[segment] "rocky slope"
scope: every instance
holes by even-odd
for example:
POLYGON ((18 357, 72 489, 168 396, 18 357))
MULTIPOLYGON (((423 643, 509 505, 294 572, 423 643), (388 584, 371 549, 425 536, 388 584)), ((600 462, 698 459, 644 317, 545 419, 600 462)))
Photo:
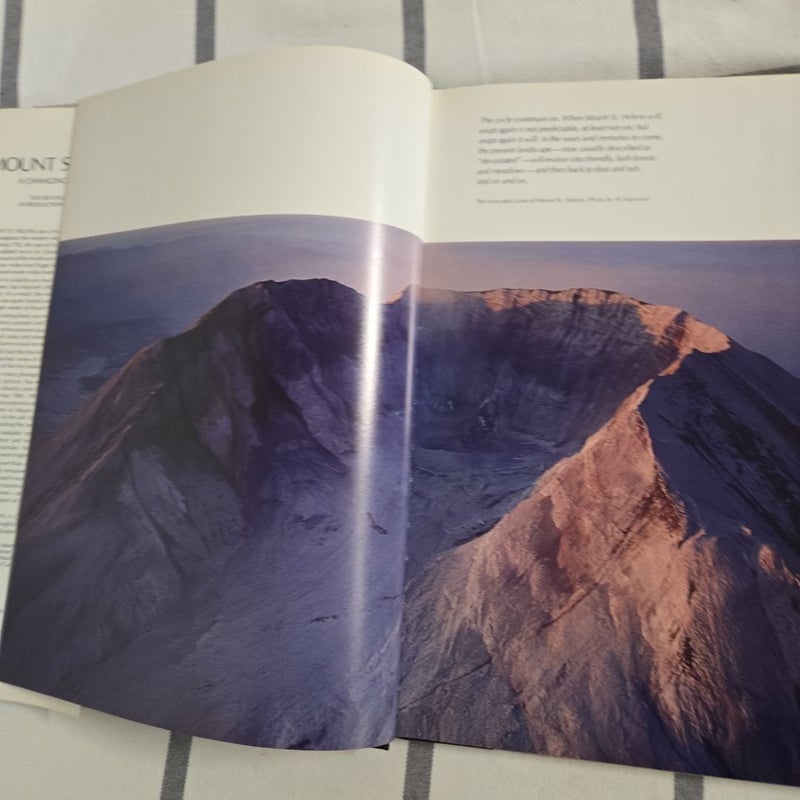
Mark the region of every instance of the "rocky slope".
POLYGON ((681 312, 605 293, 494 292, 464 296, 428 296, 420 314, 437 338, 425 357, 418 405, 424 446, 415 471, 415 493, 424 497, 431 480, 437 492, 447 491, 446 462, 475 463, 467 453, 491 453, 509 478, 457 479, 454 492, 470 495, 470 509, 460 518, 458 502, 411 534, 418 550, 439 556, 419 559, 408 589, 401 674, 400 731, 403 735, 767 781, 800 783, 800 381, 681 312), (458 359, 451 348, 467 324, 473 332, 469 359, 458 359), (439 382, 432 366, 445 350, 451 353, 439 382), (533 449, 531 479, 525 487, 522 464, 533 449), (470 513, 478 510, 483 523, 468 531, 470 513))
POLYGON ((51 439, 37 450, 29 468, 4 639, 1 675, 16 684, 153 724, 246 743, 290 747, 356 747, 388 741, 393 727, 405 516, 403 417, 408 308, 403 301, 384 310, 378 401, 370 416, 360 405, 363 299, 353 291, 328 280, 259 283, 234 293, 186 332, 143 350, 51 439))

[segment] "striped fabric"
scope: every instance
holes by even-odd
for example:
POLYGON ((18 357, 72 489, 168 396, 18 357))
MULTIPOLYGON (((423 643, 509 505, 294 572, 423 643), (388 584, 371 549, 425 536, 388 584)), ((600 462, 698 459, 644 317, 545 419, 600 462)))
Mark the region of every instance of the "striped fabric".
POLYGON ((399 57, 426 71, 437 87, 496 82, 704 76, 765 71, 795 71, 800 68, 800 4, 795 0, 620 0, 614 2, 568 3, 563 0, 355 0, 335 4, 324 0, 171 0, 168 4, 154 0, 4 0, 1 20, 2 54, 0 77, 0 106, 68 105, 81 97, 198 62, 282 44, 338 44, 368 48, 399 57))
MULTIPOLYGON (((438 87, 493 82, 708 76, 738 73, 800 71, 800 2, 793 0, 624 0, 588 3, 541 0, 355 0, 343 4, 320 0, 76 0, 5 0, 0 13, 0 107, 72 104, 77 98, 198 62, 281 44, 339 44, 369 48, 400 57, 427 73, 438 87)), ((246 798, 386 798, 393 800, 513 798, 647 798, 669 800, 800 797, 798 790, 511 753, 491 752, 418 742, 394 741, 387 750, 324 754, 268 751, 192 739, 86 711, 77 720, 29 707, 0 704, 0 795, 11 798, 208 800, 246 798)))

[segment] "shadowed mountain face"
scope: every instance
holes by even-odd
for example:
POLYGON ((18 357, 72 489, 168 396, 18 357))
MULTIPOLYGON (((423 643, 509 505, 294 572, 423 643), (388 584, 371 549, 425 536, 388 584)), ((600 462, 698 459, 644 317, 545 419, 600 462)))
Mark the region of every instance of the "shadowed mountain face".
POLYGON ((529 492, 534 480, 561 459, 578 451, 587 437, 611 418, 622 401, 636 388, 684 356, 700 339, 711 349, 727 347, 727 337, 674 308, 647 305, 618 294, 596 290, 564 291, 499 290, 485 293, 423 292, 418 315, 414 425, 415 498, 409 546, 412 575, 432 554, 484 532, 529 492))
POLYGON ((400 735, 775 782, 800 783, 800 380, 679 311, 596 291, 547 293, 497 291, 465 295, 427 293, 420 308, 416 442, 410 550, 413 557, 404 616, 399 727, 400 735))
POLYGON ((406 517, 404 484, 403 418, 408 308, 402 301, 384 309, 378 403, 371 421, 360 408, 363 301, 358 294, 330 280, 258 283, 231 295, 186 332, 143 350, 52 438, 36 450, 29 469, 4 640, 2 675, 15 683, 141 721, 232 741, 284 747, 342 748, 388 742, 394 726, 397 646, 406 517), (360 444, 358 425, 369 427, 370 450, 360 444))

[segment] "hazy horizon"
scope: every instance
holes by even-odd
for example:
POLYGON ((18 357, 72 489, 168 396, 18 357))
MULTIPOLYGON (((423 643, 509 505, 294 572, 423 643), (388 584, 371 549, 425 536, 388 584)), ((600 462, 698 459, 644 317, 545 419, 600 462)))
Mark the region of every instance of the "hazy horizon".
POLYGON ((174 263, 189 256, 197 258, 196 269, 225 267, 230 276, 229 292, 261 280, 283 280, 317 278, 331 278, 365 295, 372 284, 369 273, 371 266, 379 264, 383 267, 382 296, 389 297, 408 287, 412 254, 420 245, 419 239, 409 232, 389 225, 350 218, 300 215, 272 215, 225 218, 186 222, 62 241, 58 258, 75 262, 106 256, 112 261, 126 255, 135 256, 145 267, 160 261, 159 266, 170 267, 162 255, 166 250, 174 263))

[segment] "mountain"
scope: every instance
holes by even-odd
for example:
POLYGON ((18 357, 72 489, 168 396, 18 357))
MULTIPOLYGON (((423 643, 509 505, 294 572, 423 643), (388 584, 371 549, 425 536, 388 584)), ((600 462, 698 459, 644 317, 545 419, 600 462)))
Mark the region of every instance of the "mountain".
POLYGON ((773 782, 800 783, 800 380, 680 311, 594 290, 559 292, 501 290, 481 293, 428 293, 421 298, 416 416, 420 433, 413 472, 415 497, 436 510, 418 515, 411 531, 412 568, 404 612, 399 727, 401 735, 773 782))
POLYGON ((681 310, 598 289, 406 292, 379 308, 333 280, 259 282, 230 294, 188 329, 143 349, 100 388, 54 435, 37 443, 29 466, 0 663, 0 679, 151 724, 248 744, 304 748, 358 747, 391 737, 397 708, 401 735, 784 783, 800 783, 800 380, 681 310), (407 386, 409 320, 416 315, 413 460, 408 487, 407 386), (406 556, 402 649, 397 651, 406 556))
MULTIPOLYGON (((43 359, 42 381, 38 392, 34 434, 37 440, 50 436, 141 348, 181 332, 235 290, 268 275, 275 280, 340 276, 357 290, 367 274, 353 265, 363 264, 374 235, 373 225, 360 220, 302 215, 270 215, 184 222, 139 230, 113 233, 61 242, 54 280, 48 334, 43 359)), ((403 285, 419 241, 412 234, 390 226, 382 226, 383 260, 394 289, 403 285)))
POLYGON ((142 350, 51 438, 35 449, 27 476, 0 672, 13 683, 137 720, 232 741, 284 747, 355 748, 391 739, 394 717, 397 653, 406 516, 405 486, 394 478, 405 471, 403 398, 405 382, 408 303, 385 307, 379 331, 382 358, 374 379, 380 393, 372 411, 361 402, 364 301, 356 292, 330 280, 261 282, 235 292, 186 331, 142 350))

